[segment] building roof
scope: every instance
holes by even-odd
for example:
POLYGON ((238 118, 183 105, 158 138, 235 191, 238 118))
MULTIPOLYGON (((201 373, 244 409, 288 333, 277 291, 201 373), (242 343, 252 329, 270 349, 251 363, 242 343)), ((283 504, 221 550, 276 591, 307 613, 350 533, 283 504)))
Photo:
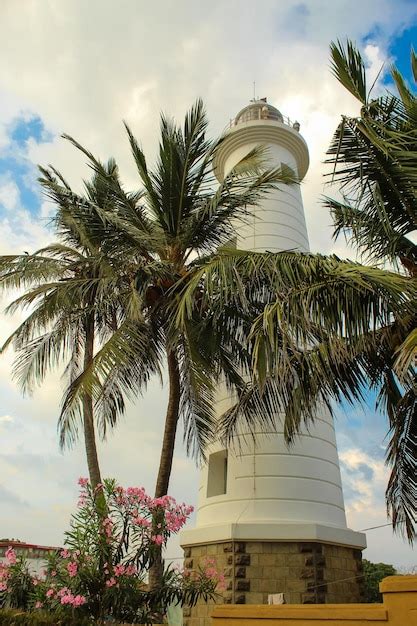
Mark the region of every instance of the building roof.
POLYGON ((39 552, 46 551, 44 552, 56 551, 61 549, 60 547, 52 546, 45 546, 23 542, 18 540, 0 540, 0 550, 6 548, 6 549, 10 547, 16 550, 30 550, 39 552))

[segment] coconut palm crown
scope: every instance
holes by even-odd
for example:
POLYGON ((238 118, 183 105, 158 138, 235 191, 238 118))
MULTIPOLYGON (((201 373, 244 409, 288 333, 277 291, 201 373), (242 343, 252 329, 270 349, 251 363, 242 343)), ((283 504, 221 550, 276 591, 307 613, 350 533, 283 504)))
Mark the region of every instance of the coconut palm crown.
MULTIPOLYGON (((358 99, 361 105, 360 115, 356 117, 343 116, 328 151, 328 163, 332 165, 331 180, 339 184, 343 195, 342 202, 327 197, 324 204, 332 211, 335 227, 335 237, 344 232, 349 242, 361 253, 363 258, 380 265, 388 262, 400 275, 407 276, 410 283, 416 284, 417 272, 417 246, 414 237, 417 227, 417 94, 410 89, 404 78, 395 67, 391 67, 391 77, 397 89, 397 94, 388 93, 372 98, 372 88, 367 83, 364 62, 358 50, 349 40, 344 47, 340 42, 331 45, 332 70, 339 82, 358 99)), ((411 542, 415 538, 417 506, 417 380, 415 366, 415 358, 417 351, 417 300, 409 313, 403 316, 394 314, 391 320, 370 333, 365 333, 356 345, 350 344, 352 360, 347 359, 346 367, 365 375, 366 385, 377 391, 377 405, 389 418, 389 441, 387 451, 387 462, 392 469, 386 493, 387 510, 392 519, 394 528, 408 537, 411 542)), ((417 83, 417 55, 411 50, 411 65, 413 81, 417 83)))

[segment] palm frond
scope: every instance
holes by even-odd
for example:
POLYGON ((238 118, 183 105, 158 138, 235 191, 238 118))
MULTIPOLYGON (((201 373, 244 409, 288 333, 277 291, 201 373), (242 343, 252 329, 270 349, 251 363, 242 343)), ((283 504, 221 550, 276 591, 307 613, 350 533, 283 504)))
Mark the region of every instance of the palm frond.
POLYGON ((144 391, 151 376, 156 375, 161 376, 160 364, 161 360, 162 338, 161 331, 148 325, 135 321, 125 320, 100 349, 94 357, 89 367, 83 370, 79 375, 68 387, 64 396, 58 425, 59 429, 61 446, 69 445, 75 440, 77 423, 81 414, 82 402, 85 393, 91 394, 98 412, 101 435, 105 435, 107 427, 113 427, 116 423, 118 415, 124 411, 124 399, 134 399, 137 393, 144 391), (108 407, 111 411, 106 414, 108 407))
POLYGON ((326 257, 289 252, 275 253, 257 253, 233 250, 223 251, 198 267, 185 282, 177 312, 177 322, 180 326, 192 313, 195 303, 196 292, 202 292, 198 306, 228 305, 247 309, 251 300, 260 299, 265 308, 255 327, 254 333, 285 325, 293 331, 297 340, 309 342, 315 326, 322 326, 329 332, 352 336, 390 322, 393 310, 403 313, 412 308, 410 301, 415 292, 415 287, 409 279, 392 272, 341 260, 334 256, 326 257))
POLYGON ((391 429, 391 437, 388 447, 387 462, 392 468, 386 493, 387 511, 392 520, 394 529, 407 537, 411 544, 415 538, 416 534, 417 486, 416 476, 417 464, 417 410, 416 381, 413 386, 406 392, 396 405, 395 418, 392 422, 391 429))
POLYGON ((365 65, 359 52, 349 39, 346 43, 346 47, 339 41, 331 43, 330 47, 331 61, 331 68, 332 72, 339 82, 356 98, 363 104, 365 104, 368 96, 367 91, 365 65))
POLYGON ((355 246, 364 254, 367 259, 376 260, 383 258, 389 259, 392 263, 397 264, 399 259, 408 259, 413 263, 417 263, 417 246, 397 229, 393 228, 386 214, 385 208, 380 200, 379 194, 375 194, 375 215, 370 215, 366 212, 347 203, 324 197, 324 204, 331 212, 335 226, 334 237, 337 238, 342 232, 350 244, 355 246))
POLYGON ((145 189, 148 205, 154 216, 159 217, 161 209, 159 199, 155 191, 152 179, 149 173, 145 156, 143 152, 128 125, 124 123, 125 128, 128 135, 132 153, 141 181, 145 189))
POLYGON ((184 440, 188 454, 195 458, 205 460, 206 447, 213 440, 216 426, 214 411, 214 386, 215 376, 209 374, 210 366, 202 348, 202 338, 200 334, 196 337, 189 337, 193 334, 189 331, 179 345, 179 365, 181 381, 181 396, 180 411, 184 424, 184 440))
POLYGON ((401 381, 405 379, 404 378, 411 369, 415 368, 417 356, 417 329, 415 326, 397 349, 396 360, 394 366, 395 370, 401 381))
MULTIPOLYGON (((366 257, 381 263, 388 260, 397 268, 401 267, 407 271, 410 283, 414 283, 417 275, 417 248, 410 236, 417 228, 417 172, 415 166, 417 155, 417 97, 397 68, 391 67, 391 75, 397 90, 396 96, 390 93, 372 100, 364 97, 364 89, 357 84, 365 85, 363 63, 358 52, 350 42, 347 49, 332 47, 332 57, 338 68, 335 72, 341 83, 363 103, 360 116, 356 118, 344 117, 335 133, 328 152, 328 161, 333 167, 332 179, 339 183, 345 198, 340 202, 326 198, 325 203, 332 211, 336 226, 335 235, 344 232, 366 257)), ((415 538, 417 501, 415 474, 417 462, 416 411, 415 389, 416 317, 412 309, 403 315, 393 310, 393 318, 370 333, 364 335, 351 348, 356 351, 355 360, 359 359, 367 384, 378 392, 377 405, 389 418, 391 439, 388 446, 387 461, 392 470, 386 494, 388 512, 392 519, 393 527, 412 542, 415 538)), ((417 59, 412 49, 411 65, 415 80, 417 74, 417 59)), ((416 297, 410 294, 410 302, 415 307, 416 297)))

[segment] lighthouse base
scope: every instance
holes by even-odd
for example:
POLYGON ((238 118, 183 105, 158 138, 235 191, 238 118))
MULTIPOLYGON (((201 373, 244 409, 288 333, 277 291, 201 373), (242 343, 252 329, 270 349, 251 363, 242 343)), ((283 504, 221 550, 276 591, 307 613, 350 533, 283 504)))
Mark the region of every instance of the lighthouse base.
MULTIPOLYGON (((254 540, 246 541, 236 540, 210 543, 188 544, 183 540, 185 570, 197 570, 212 562, 217 569, 224 574, 225 584, 215 602, 200 601, 194 608, 184 607, 184 626, 210 626, 211 621, 210 617, 214 604, 267 604, 269 594, 283 594, 286 603, 357 603, 363 601, 362 588, 362 550, 364 546, 340 545, 318 541, 276 541, 254 540)), ((194 531, 189 531, 183 534, 188 536, 194 531)))

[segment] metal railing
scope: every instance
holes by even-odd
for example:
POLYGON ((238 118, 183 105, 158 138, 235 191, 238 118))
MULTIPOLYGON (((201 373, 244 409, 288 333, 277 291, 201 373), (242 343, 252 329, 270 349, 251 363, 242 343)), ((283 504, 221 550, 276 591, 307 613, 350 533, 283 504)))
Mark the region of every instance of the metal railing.
POLYGON ((298 121, 292 121, 288 116, 282 115, 282 121, 274 118, 268 117, 262 117, 260 114, 259 118, 256 118, 248 120, 236 120, 236 118, 230 118, 229 122, 224 128, 224 132, 234 127, 246 122, 259 120, 264 121, 277 122, 282 123, 292 128, 298 132, 300 129, 300 125, 298 121))

